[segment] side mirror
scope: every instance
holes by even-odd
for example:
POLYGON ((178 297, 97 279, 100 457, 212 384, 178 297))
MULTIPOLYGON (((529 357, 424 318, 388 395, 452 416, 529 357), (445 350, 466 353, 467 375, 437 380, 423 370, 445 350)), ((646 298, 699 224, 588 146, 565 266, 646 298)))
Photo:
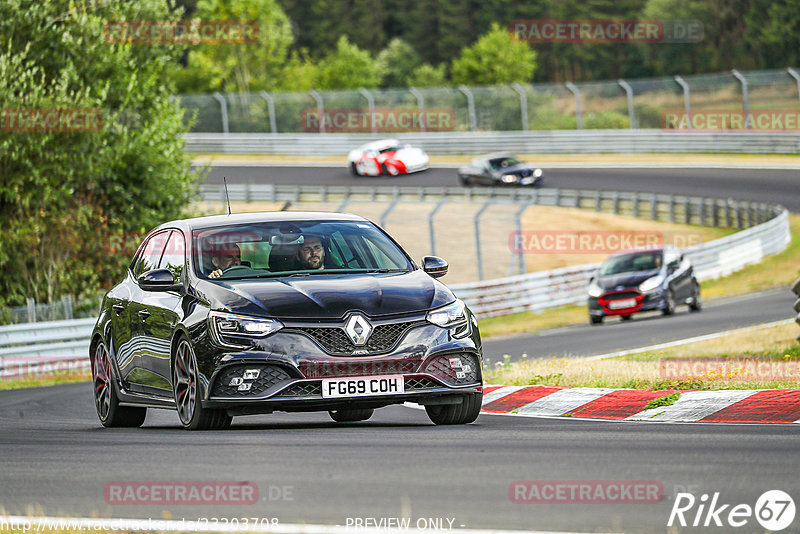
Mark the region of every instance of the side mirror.
POLYGON ((448 271, 448 263, 442 258, 434 256, 424 256, 422 259, 422 267, 425 272, 433 278, 438 278, 444 276, 448 271))
POLYGON ((143 290, 150 291, 163 291, 176 290, 181 288, 182 284, 176 282, 173 273, 167 269, 154 269, 144 273, 137 278, 137 283, 143 290))

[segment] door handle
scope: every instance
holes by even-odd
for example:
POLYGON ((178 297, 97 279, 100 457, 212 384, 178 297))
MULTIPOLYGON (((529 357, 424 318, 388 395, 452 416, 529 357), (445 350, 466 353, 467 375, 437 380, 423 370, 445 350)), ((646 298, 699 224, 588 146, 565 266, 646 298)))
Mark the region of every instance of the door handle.
POLYGON ((124 306, 120 304, 116 304, 112 305, 112 308, 117 315, 120 315, 124 310, 124 306))
POLYGON ((150 313, 147 309, 143 309, 138 312, 139 317, 143 320, 147 319, 151 314, 150 313))

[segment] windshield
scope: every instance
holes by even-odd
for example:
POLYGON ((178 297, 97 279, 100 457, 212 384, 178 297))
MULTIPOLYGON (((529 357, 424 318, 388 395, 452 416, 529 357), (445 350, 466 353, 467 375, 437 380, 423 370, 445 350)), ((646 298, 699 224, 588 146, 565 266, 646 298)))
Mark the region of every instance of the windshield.
POLYGON ((500 170, 505 168, 514 166, 520 164, 520 161, 512 157, 506 157, 504 158, 499 158, 491 160, 490 165, 493 170, 500 170))
POLYGON ((198 276, 223 280, 332 273, 350 273, 412 270, 413 266, 403 251, 373 224, 365 221, 283 221, 279 222, 251 223, 193 230, 194 268, 198 276))
POLYGON ((623 273, 645 271, 659 269, 662 261, 662 253, 658 251, 653 252, 635 253, 612 256, 603 263, 600 269, 600 276, 613 275, 623 273))

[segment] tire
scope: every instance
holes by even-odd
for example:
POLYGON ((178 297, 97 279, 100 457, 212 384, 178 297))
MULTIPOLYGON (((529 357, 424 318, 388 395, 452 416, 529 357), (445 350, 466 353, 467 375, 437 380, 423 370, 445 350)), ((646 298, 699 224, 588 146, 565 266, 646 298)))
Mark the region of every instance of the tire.
POLYGON ((350 166, 350 171, 353 176, 361 176, 355 163, 351 161, 350 166))
POLYGON ((453 405, 426 405, 425 409, 431 421, 437 425, 448 425, 467 424, 476 420, 480 412, 482 404, 482 393, 465 394, 461 403, 453 405))
POLYGON ((467 179, 460 175, 459 176, 459 181, 462 187, 463 186, 469 186, 470 184, 467 179))
POLYGON ((389 172, 387 167, 385 163, 382 163, 380 167, 380 175, 389 175, 389 172))
POLYGON ((667 290, 665 297, 665 302, 664 307, 662 310, 662 314, 666 316, 673 315, 675 312, 675 302, 673 293, 671 290, 667 290))
POLYGON ((328 412, 332 419, 337 422, 352 422, 368 420, 374 414, 374 409, 346 409, 344 410, 337 410, 328 412))
POLYGON ((95 356, 92 360, 92 369, 95 405, 101 424, 105 427, 140 427, 146 419, 147 408, 120 406, 117 394, 110 357, 104 343, 100 341, 95 349, 95 356))
POLYGON ((698 312, 702 310, 702 297, 701 297, 699 285, 695 281, 694 287, 694 291, 692 299, 692 303, 688 306, 691 312, 698 312))
POLYGON ((632 317, 631 315, 623 315, 621 316, 620 316, 622 321, 629 321, 633 318, 632 317))
POLYGON ((590 322, 593 326, 594 325, 602 324, 603 322, 604 317, 602 316, 594 316, 590 315, 590 322))
POLYGON ((196 360, 192 346, 186 338, 182 337, 179 341, 174 355, 172 367, 173 391, 177 410, 182 426, 188 430, 223 430, 230 426, 232 419, 225 410, 203 408, 201 402, 201 395, 196 360))

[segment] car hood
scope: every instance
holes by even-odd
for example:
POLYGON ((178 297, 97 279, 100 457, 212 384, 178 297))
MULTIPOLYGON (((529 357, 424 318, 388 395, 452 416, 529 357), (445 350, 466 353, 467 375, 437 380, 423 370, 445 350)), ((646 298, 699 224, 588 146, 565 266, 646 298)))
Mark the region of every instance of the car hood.
POLYGON ((343 274, 318 275, 244 280, 230 280, 213 282, 201 281, 198 285, 198 290, 206 295, 213 309, 226 310, 235 313, 282 318, 300 318, 333 319, 343 317, 347 312, 358 310, 372 317, 429 310, 452 302, 456 298, 448 288, 420 269, 405 273, 343 274))
POLYGON ((635 287, 651 277, 658 275, 660 271, 656 269, 647 271, 632 272, 606 276, 598 276, 596 280, 597 284, 604 290, 612 290, 618 287, 635 287))
POLYGON ((402 148, 394 152, 390 152, 384 153, 389 157, 406 162, 421 162, 427 160, 427 155, 420 148, 408 147, 406 148, 402 148))
POLYGON ((520 163, 520 164, 504 168, 494 172, 500 175, 515 174, 519 174, 532 173, 537 167, 533 165, 525 163, 520 163))

